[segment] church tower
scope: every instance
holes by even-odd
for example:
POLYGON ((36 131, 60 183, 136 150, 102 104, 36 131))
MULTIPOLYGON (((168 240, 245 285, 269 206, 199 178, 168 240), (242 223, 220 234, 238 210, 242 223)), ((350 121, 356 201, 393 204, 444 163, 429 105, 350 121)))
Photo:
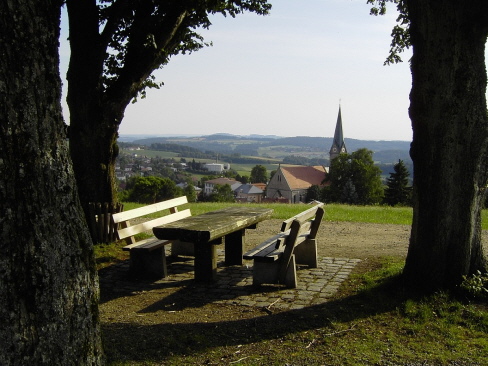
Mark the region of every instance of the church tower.
POLYGON ((330 161, 339 156, 339 154, 343 153, 347 153, 347 150, 344 141, 342 123, 341 111, 341 107, 339 104, 339 109, 337 121, 335 131, 333 142, 329 152, 330 157, 330 161))

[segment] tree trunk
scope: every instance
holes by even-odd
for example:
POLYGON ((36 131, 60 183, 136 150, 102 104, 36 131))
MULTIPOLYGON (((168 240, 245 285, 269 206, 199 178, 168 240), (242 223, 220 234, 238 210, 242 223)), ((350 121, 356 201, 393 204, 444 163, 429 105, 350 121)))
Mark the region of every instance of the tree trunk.
POLYGON ((487 172, 488 122, 485 96, 486 88, 486 76, 484 54, 488 22, 487 17, 488 9, 486 0, 473 0, 468 5, 457 0, 428 1, 422 0, 407 0, 413 54, 411 65, 413 81, 410 97, 411 103, 409 111, 413 129, 413 140, 410 153, 414 163, 414 203, 413 222, 409 249, 404 274, 407 283, 430 291, 441 288, 452 288, 461 282, 463 276, 486 268, 486 261, 482 252, 480 214, 487 184, 487 172))
POLYGON ((84 211, 88 214, 88 202, 106 202, 115 204, 117 200, 117 190, 115 172, 115 160, 118 154, 117 140, 119 124, 123 117, 123 109, 119 110, 104 99, 102 78, 105 50, 100 44, 98 8, 95 0, 77 1, 67 1, 69 17, 71 53, 68 74, 68 91, 67 100, 70 111, 69 146, 80 198, 84 211))
POLYGON ((61 87, 58 50, 61 1, 6 0, 0 2, 0 93, 2 102, 0 111, 0 365, 102 365, 102 357, 98 310, 98 284, 92 245, 80 206, 67 146, 60 101, 61 87))

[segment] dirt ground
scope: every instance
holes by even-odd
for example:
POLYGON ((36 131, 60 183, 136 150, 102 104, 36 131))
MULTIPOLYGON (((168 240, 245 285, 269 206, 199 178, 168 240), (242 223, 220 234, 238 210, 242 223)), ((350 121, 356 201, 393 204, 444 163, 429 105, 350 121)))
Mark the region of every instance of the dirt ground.
MULTIPOLYGON (((319 230, 318 238, 319 242, 319 256, 336 257, 355 258, 362 259, 381 256, 406 256, 407 252, 410 233, 410 226, 404 225, 392 225, 344 222, 323 222, 319 230)), ((256 230, 247 230, 246 235, 247 246, 252 247, 264 239, 273 235, 279 228, 282 220, 273 219, 275 220, 268 220, 259 224, 256 230)))

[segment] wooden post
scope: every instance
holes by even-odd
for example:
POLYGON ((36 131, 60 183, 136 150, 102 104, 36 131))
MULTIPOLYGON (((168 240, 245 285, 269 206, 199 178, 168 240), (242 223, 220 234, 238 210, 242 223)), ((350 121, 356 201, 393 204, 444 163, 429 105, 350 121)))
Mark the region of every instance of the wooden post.
POLYGON ((245 228, 231 233, 225 236, 225 265, 243 265, 243 257, 245 241, 245 228))
POLYGON ((213 282, 216 278, 217 268, 217 264, 216 245, 211 242, 206 243, 194 243, 195 259, 195 281, 200 282, 213 282))

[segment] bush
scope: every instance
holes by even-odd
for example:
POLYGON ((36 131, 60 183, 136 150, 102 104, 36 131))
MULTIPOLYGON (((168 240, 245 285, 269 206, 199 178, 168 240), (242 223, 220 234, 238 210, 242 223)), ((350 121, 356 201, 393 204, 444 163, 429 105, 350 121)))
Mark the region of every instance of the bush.
POLYGON ((488 299, 488 273, 484 274, 477 270, 477 273, 470 276, 463 276, 463 281, 460 286, 461 290, 466 293, 469 297, 488 299))

